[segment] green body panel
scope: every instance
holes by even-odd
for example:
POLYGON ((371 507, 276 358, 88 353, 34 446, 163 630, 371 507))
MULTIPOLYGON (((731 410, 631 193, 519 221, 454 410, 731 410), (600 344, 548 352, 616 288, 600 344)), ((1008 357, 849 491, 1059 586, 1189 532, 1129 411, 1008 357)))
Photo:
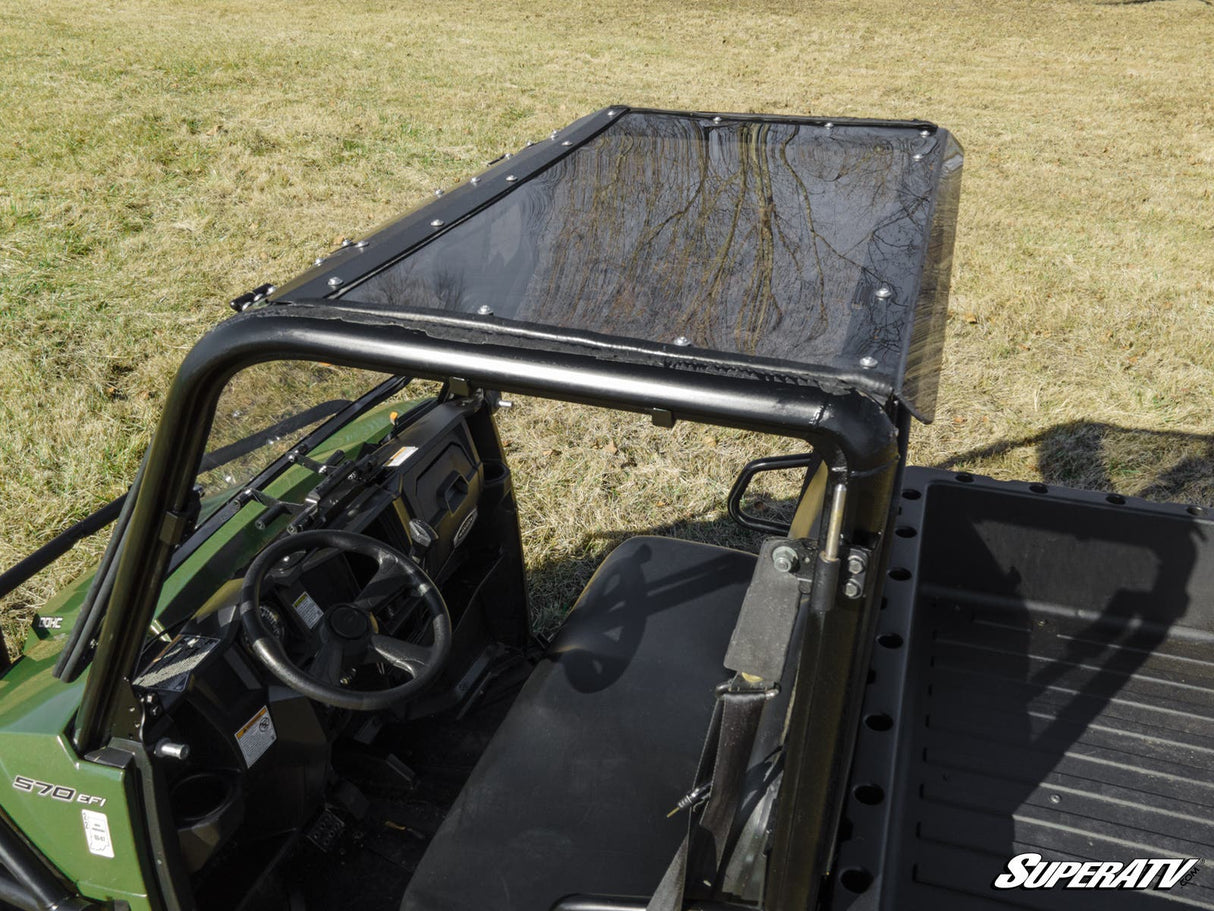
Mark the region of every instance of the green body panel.
MULTIPOLYGON (((22 656, 0 680, 0 806, 25 837, 89 898, 127 901, 133 911, 151 909, 127 802, 123 771, 80 759, 71 747, 68 732, 79 706, 88 670, 71 684, 56 679, 51 673, 77 617, 93 575, 91 570, 50 600, 38 614, 24 647, 22 656), (105 814, 113 857, 91 852, 82 811, 105 814), (41 618, 58 618, 59 628, 39 627, 41 618)), ((152 633, 192 616, 287 523, 287 516, 262 531, 252 524, 266 507, 250 502, 217 530, 165 581, 152 633)), ((330 436, 309 455, 321 462, 338 448, 350 452, 362 444, 380 440, 392 426, 390 411, 407 411, 414 403, 384 403, 330 436)), ((318 474, 295 464, 285 469, 264 488, 269 495, 286 500, 301 499, 318 482, 318 474)))

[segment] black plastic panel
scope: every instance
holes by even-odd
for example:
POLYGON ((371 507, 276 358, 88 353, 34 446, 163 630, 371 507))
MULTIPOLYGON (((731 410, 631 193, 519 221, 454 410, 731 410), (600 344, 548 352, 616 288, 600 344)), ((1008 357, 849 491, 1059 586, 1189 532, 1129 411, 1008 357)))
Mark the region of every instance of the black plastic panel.
POLYGON ((913 469, 907 474, 851 781, 845 834, 834 876, 833 909, 1155 908, 1170 904, 1214 908, 1214 878, 1207 859, 1188 884, 1160 890, 995 889, 991 886, 1013 856, 1032 851, 1048 861, 1130 861, 1136 858, 1203 858, 1214 857, 1214 628, 1214 541, 1211 524, 1188 515, 1184 507, 1156 505, 1133 499, 913 469))

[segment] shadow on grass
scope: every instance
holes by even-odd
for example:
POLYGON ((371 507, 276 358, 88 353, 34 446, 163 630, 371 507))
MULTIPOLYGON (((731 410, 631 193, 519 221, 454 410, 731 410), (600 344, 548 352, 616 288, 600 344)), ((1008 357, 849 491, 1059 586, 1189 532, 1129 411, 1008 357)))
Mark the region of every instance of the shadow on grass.
POLYGON ((959 454, 932 467, 950 470, 965 468, 981 472, 983 463, 1022 448, 1035 447, 1042 481, 1063 486, 1137 496, 1154 501, 1187 503, 1214 507, 1214 435, 1130 428, 1111 424, 1081 421, 1056 425, 1035 435, 1001 441, 959 454))

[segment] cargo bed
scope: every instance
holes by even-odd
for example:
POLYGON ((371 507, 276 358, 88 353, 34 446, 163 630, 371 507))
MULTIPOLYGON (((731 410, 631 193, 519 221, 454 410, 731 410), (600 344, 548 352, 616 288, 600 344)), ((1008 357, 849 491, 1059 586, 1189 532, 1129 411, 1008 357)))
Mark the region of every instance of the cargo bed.
POLYGON ((1210 779, 1214 742, 1214 530, 1201 509, 911 468, 906 472, 856 751, 831 902, 833 908, 933 909, 1214 907, 1214 786, 1210 779), (1188 881, 1168 890, 993 889, 992 884, 1015 855, 1032 852, 1049 861, 1130 861, 1136 858, 1200 858, 1188 881))

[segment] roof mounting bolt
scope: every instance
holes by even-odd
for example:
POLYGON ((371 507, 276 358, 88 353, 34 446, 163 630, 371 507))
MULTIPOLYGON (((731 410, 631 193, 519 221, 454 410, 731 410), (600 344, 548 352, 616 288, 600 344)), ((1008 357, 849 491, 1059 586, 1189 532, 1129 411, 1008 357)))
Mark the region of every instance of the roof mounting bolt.
POLYGON ((795 549, 787 545, 780 545, 773 549, 771 557, 774 568, 778 571, 784 573, 791 573, 796 571, 799 565, 799 557, 795 549))
POLYGON ((863 356, 859 362, 861 367, 868 369, 872 369, 878 366, 878 360, 870 356, 863 356))
POLYGON ((568 140, 565 140, 560 144, 564 147, 568 147, 572 145, 572 142, 568 140))
POLYGON ((320 266, 325 262, 324 257, 319 257, 314 260, 314 266, 320 266))
POLYGON ((609 109, 606 113, 608 117, 615 117, 618 112, 614 109, 609 109))
POLYGON ((508 160, 512 158, 513 154, 510 152, 506 152, 503 156, 503 160, 508 160))
POLYGON ((687 347, 691 345, 691 341, 688 337, 680 335, 674 339, 673 343, 677 346, 682 347, 687 347))
POLYGON ((511 174, 506 176, 505 180, 508 182, 514 182, 518 179, 515 175, 511 174))
POLYGON ((343 279, 337 276, 333 276, 328 279, 328 285, 333 288, 337 288, 343 284, 343 279))
POLYGON ((712 122, 716 124, 718 124, 722 122, 722 118, 718 115, 712 118, 712 122))
POLYGON ((922 129, 919 133, 920 137, 926 138, 930 137, 931 133, 929 129, 922 129))
POLYGON ((847 568, 848 572, 854 575, 865 572, 867 566, 867 562, 863 555, 859 553, 851 553, 847 559, 847 568))
POLYGON ((277 290, 277 286, 271 284, 266 286, 265 296, 273 295, 277 290))
POLYGON ((828 130, 830 130, 834 128, 834 123, 829 121, 824 124, 824 128, 828 130))
POLYGON ((479 176, 472 176, 470 180, 471 185, 475 186, 479 184, 480 180, 479 176))
POLYGON ((875 291, 875 297, 879 300, 885 301, 892 297, 892 289, 889 285, 883 284, 875 291))
POLYGON ((550 135, 550 140, 554 140, 557 138, 559 131, 557 130, 553 130, 550 135))
POLYGON ((486 304, 478 307, 477 314, 481 316, 492 316, 494 312, 491 306, 486 304))
POLYGON ((917 162, 922 161, 924 156, 920 153, 916 153, 912 155, 912 160, 917 162))
POLYGON ((365 249, 368 244, 367 240, 363 239, 355 242, 355 247, 359 249, 365 249))
POLYGON ((442 227, 445 223, 443 219, 435 218, 430 222, 430 226, 436 228, 442 227))
POLYGON ((350 238, 343 237, 341 243, 341 247, 344 248, 351 246, 353 242, 350 238))
POLYGON ((445 191, 441 188, 435 188, 433 192, 434 192, 435 197, 441 197, 445 195, 445 191))
POLYGON ((525 143, 525 148, 529 148, 533 146, 535 144, 534 142, 529 140, 525 143))
POLYGON ((851 599, 858 599, 862 594, 863 590, 861 584, 854 578, 845 580, 843 588, 843 593, 846 598, 851 599))

